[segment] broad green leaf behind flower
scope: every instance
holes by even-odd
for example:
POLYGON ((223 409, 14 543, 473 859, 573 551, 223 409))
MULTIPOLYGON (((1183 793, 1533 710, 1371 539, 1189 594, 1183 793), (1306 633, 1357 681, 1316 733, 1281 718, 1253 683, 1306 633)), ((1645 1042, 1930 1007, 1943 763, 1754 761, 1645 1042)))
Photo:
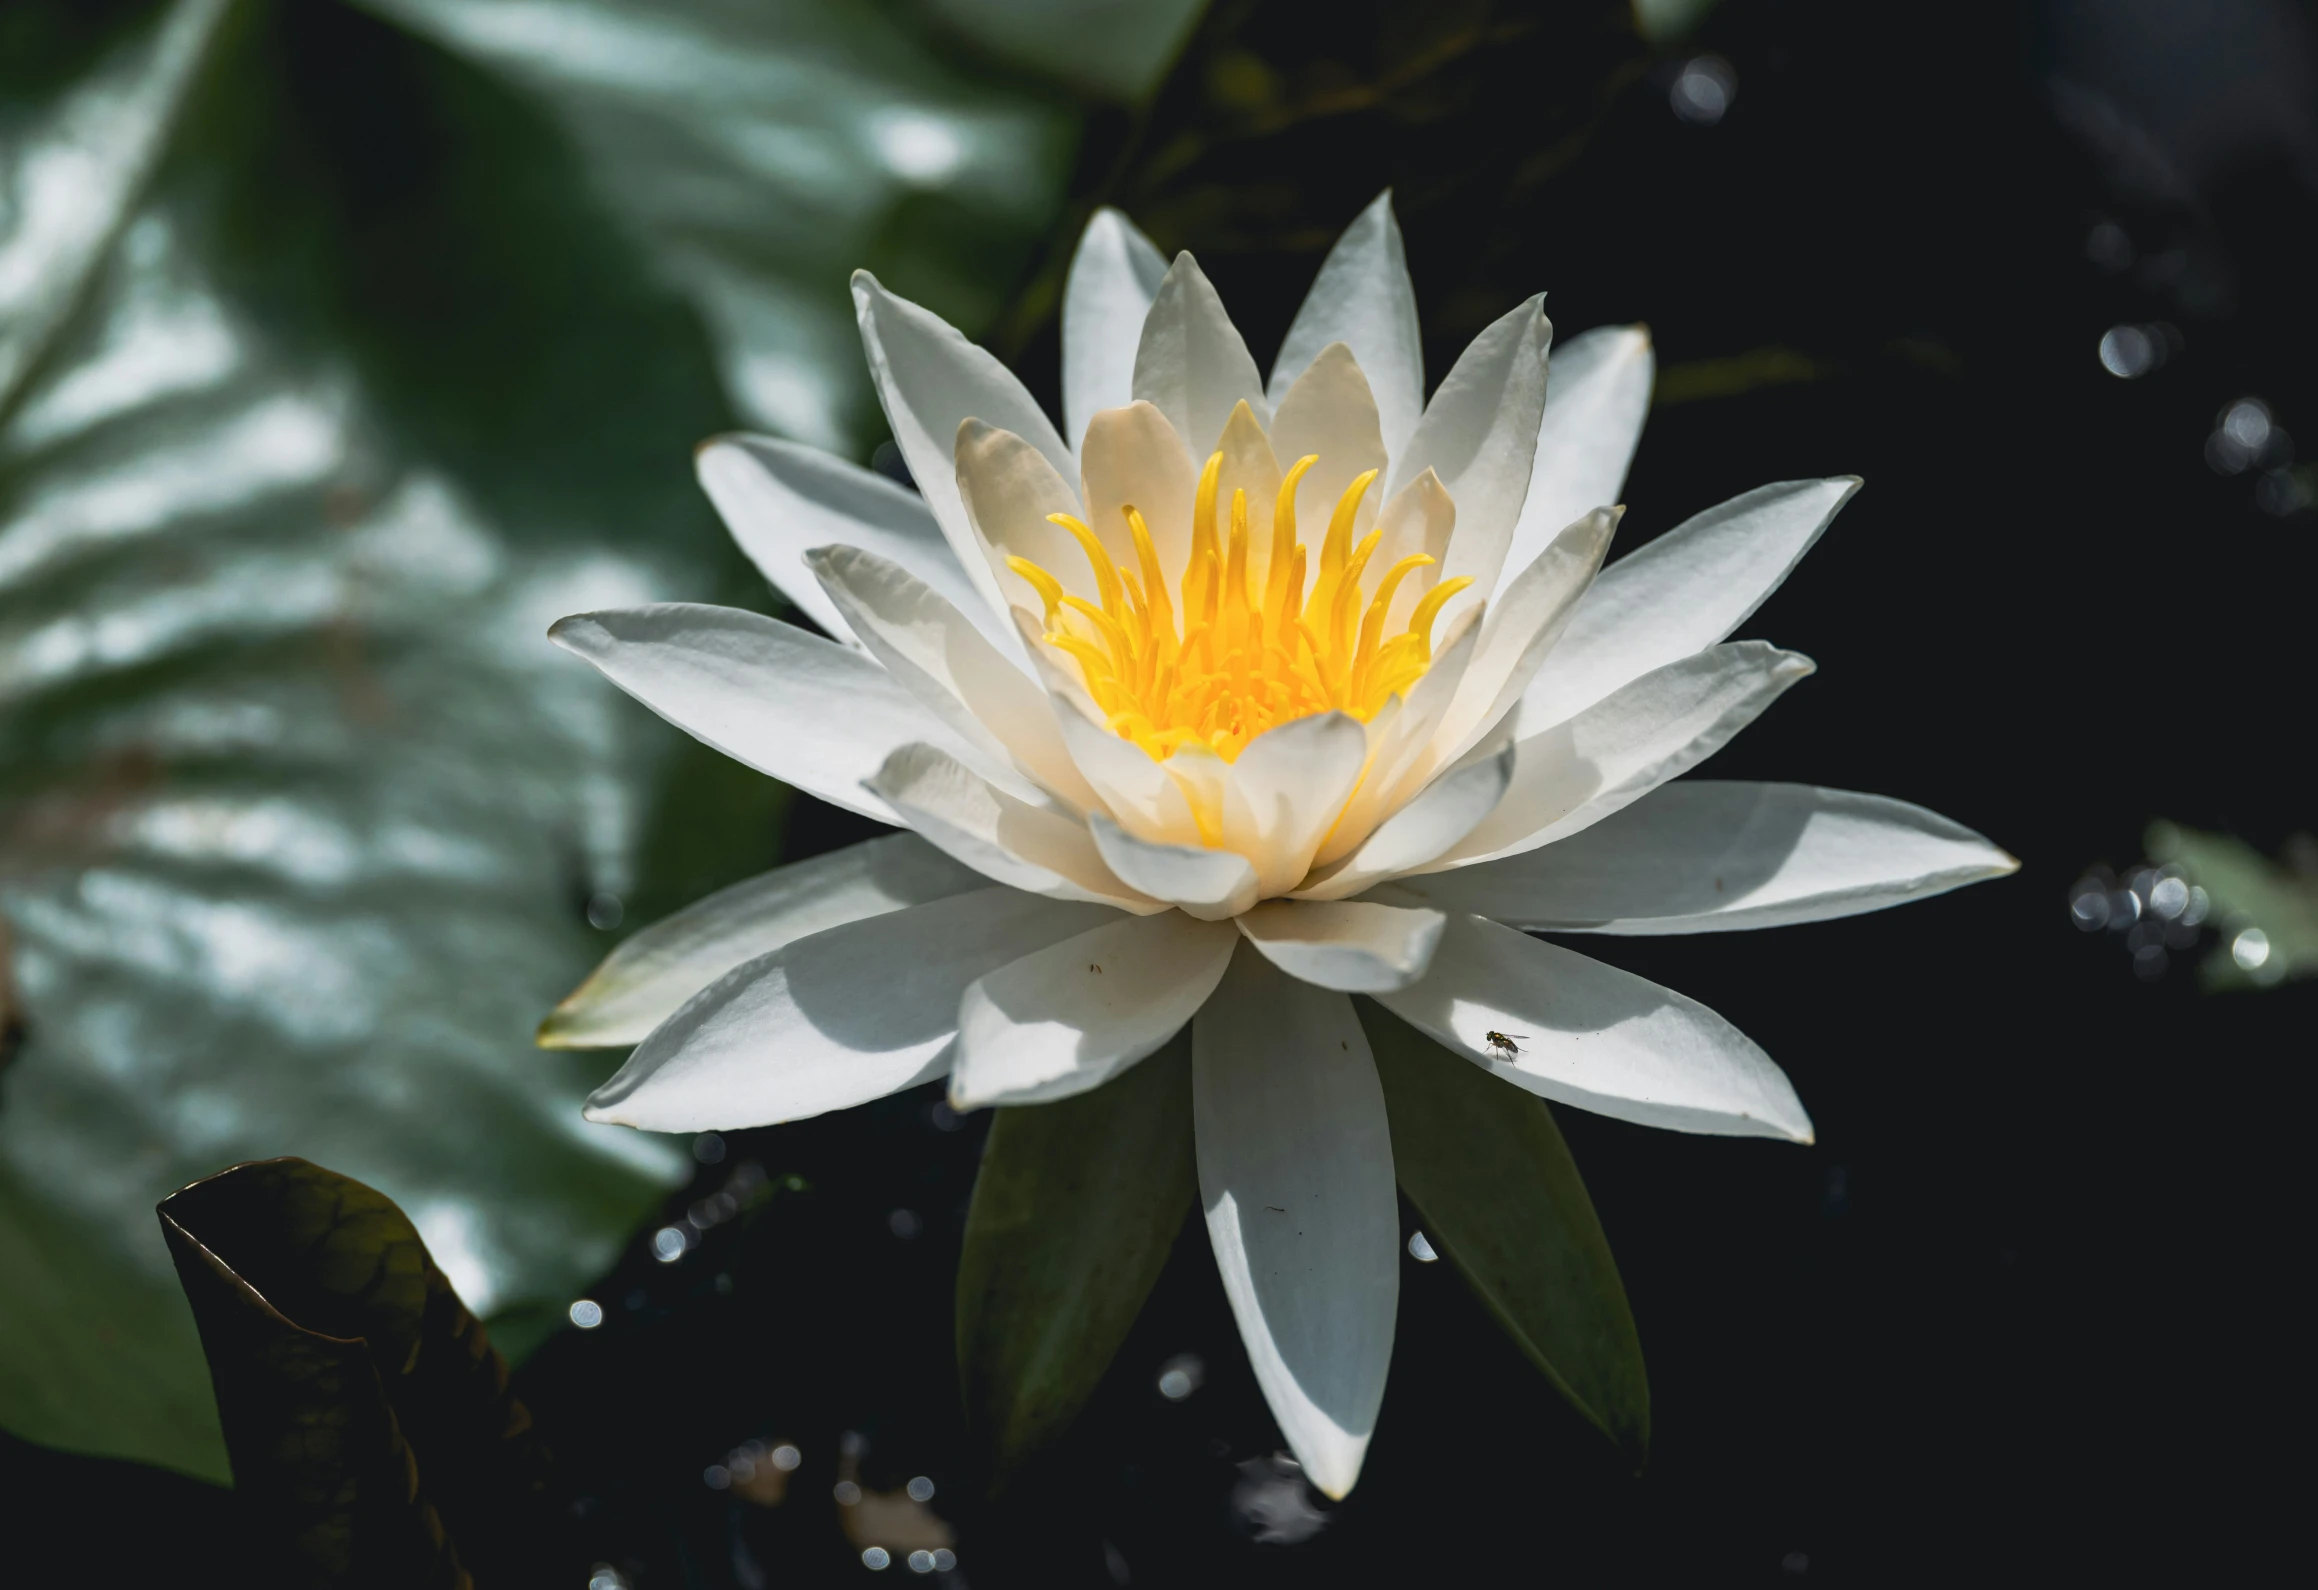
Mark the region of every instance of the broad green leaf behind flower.
POLYGON ((463 1293, 512 1346, 549 1325, 671 1175, 682 1147, 585 1126, 573 1106, 599 1067, 530 1050, 529 1029, 603 944, 581 915, 719 885, 773 860, 782 790, 718 780, 709 757, 557 664, 539 633, 572 606, 705 590, 766 601, 683 477, 692 443, 743 415, 824 439, 855 438, 868 414, 841 277, 815 275, 816 248, 868 254, 969 320, 996 301, 1058 198, 1069 113, 1031 93, 971 86, 883 13, 839 6, 378 5, 434 44, 342 4, 174 3, 27 14, 0 119, 0 903, 26 1045, 0 1081, 0 1423, 31 1439, 224 1477, 207 1377, 149 1214, 155 1198, 238 1159, 295 1152, 337 1165, 400 1201, 463 1293))

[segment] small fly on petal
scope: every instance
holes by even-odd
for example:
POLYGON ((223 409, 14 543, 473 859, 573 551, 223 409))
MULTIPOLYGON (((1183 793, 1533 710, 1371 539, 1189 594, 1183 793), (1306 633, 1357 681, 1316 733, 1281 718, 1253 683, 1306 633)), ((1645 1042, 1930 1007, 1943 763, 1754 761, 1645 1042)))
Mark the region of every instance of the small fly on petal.
POLYGON ((1509 1059, 1518 1057, 1521 1051, 1518 1039, 1524 1039, 1530 1036, 1525 1034, 1508 1034, 1493 1030, 1485 1033, 1486 1043, 1490 1049, 1501 1052, 1509 1059))

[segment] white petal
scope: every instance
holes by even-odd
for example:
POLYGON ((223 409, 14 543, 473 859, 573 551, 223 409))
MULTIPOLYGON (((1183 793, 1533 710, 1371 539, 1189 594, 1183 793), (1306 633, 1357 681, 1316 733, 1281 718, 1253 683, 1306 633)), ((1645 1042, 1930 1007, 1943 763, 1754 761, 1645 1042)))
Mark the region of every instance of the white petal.
POLYGON ((1217 991, 1193 1022, 1194 1114, 1201 1193, 1215 1257, 1259 1385, 1292 1450, 1320 1491, 1341 1499, 1355 1482, 1381 1405, 1397 1308, 1399 1221, 1384 1101, 1368 1045, 1349 998, 1287 977, 1250 948, 1239 950, 1217 991))
POLYGON ((1394 457, 1390 488, 1393 493, 1431 467, 1455 502, 1456 528, 1442 572, 1442 578, 1473 577, 1482 596, 1494 587, 1527 492, 1546 389, 1545 349, 1551 330, 1533 297, 1479 333, 1434 394, 1406 450, 1394 457))
POLYGON ((1001 618, 1008 608, 972 534, 956 480, 956 449, 961 423, 973 419, 1026 440, 1060 473, 1075 474, 1074 458, 1037 404, 1004 365, 931 312, 887 292, 868 272, 854 273, 853 295, 868 362, 885 414, 913 478, 962 567, 1001 618))
POLYGON ((1263 956, 1289 975, 1308 983, 1348 993, 1377 993, 1406 987, 1423 977, 1431 965, 1446 919, 1440 911, 1369 902, 1284 900, 1268 900, 1237 918, 1238 927, 1263 956))
POLYGON ((1918 806, 1887 798, 1801 785, 1700 780, 1671 783, 1580 834, 1525 854, 1411 881, 1427 899, 1526 928, 1658 935, 1762 927, 1852 915, 1918 899, 2017 870, 2017 861, 1973 831, 1918 806))
MULTIPOLYGON (((1436 474, 1429 468, 1393 492, 1378 516, 1374 527, 1383 533, 1369 567, 1386 571, 1406 556, 1422 553, 1435 560, 1403 580, 1388 611, 1385 632, 1389 634, 1405 631, 1414 609, 1442 578, 1442 561, 1446 558, 1455 527, 1455 506, 1436 474)), ((1460 612, 1449 620, 1450 625, 1482 604, 1460 603, 1460 612)), ((1435 630, 1444 633, 1439 619, 1435 630)))
POLYGON ((1140 562, 1123 510, 1131 505, 1143 517, 1169 591, 1178 589, 1188 560, 1197 471, 1181 439, 1157 408, 1147 402, 1097 412, 1084 431, 1081 464, 1086 520, 1121 569, 1139 574, 1140 562))
POLYGON ((1283 474, 1264 427, 1244 400, 1234 406, 1213 448, 1222 455, 1217 478, 1217 529, 1220 546, 1227 556, 1234 499, 1243 495, 1249 546, 1247 574, 1251 590, 1262 591, 1273 534, 1273 519, 1283 474))
POLYGON ((657 714, 723 753, 818 797, 887 823, 900 821, 863 783, 898 746, 922 741, 974 755, 878 664, 861 652, 758 614, 715 606, 671 603, 569 616, 551 627, 550 639, 588 661, 657 714))
POLYGON ((1009 625, 991 611, 921 496, 883 477, 819 450, 767 437, 735 434, 716 438, 700 447, 695 459, 697 476, 738 544, 770 582, 835 639, 852 640, 850 628, 802 562, 805 552, 830 543, 856 546, 894 562, 964 611, 1001 651, 1012 656, 1018 644, 1009 625))
POLYGON ((1449 713, 1445 715, 1435 745, 1436 766, 1456 761, 1518 702, 1571 621, 1608 548, 1623 509, 1595 509, 1568 526, 1501 589, 1491 606, 1476 655, 1449 713))
POLYGON ((1225 920, 1249 908, 1258 899, 1258 878, 1253 864, 1235 851, 1180 844, 1163 844, 1139 838, 1098 813, 1089 823, 1098 850, 1113 872, 1130 887, 1202 921, 1225 920))
MULTIPOLYGON (((1328 712, 1278 725, 1251 740, 1228 769, 1223 802, 1223 845, 1255 862, 1262 896, 1281 894, 1296 886, 1310 869, 1315 853, 1359 781, 1368 757, 1368 732, 1361 723, 1343 712, 1328 712)), ((1188 747, 1169 760, 1190 767, 1197 761, 1196 747, 1188 747)))
POLYGON ((987 879, 942 854, 915 834, 903 831, 791 864, 723 889, 631 935, 542 1023, 537 1042, 547 1048, 625 1047, 638 1043, 688 999, 733 967, 814 933, 912 905, 987 887, 987 879))
POLYGON ((1814 666, 1809 659, 1756 641, 1716 646, 1646 674, 1571 720, 1515 740, 1517 760, 1513 782, 1490 816, 1459 844, 1423 869, 1428 872, 1526 851, 1571 835, 1625 807, 1717 751, 1814 666))
POLYGON ((1355 851, 1316 883, 1296 891, 1298 898, 1321 900, 1347 899, 1379 881, 1415 870, 1456 846, 1498 807, 1511 783, 1517 758, 1517 749, 1509 744, 1496 753, 1445 773, 1383 824, 1355 851))
MULTIPOLYGON (((1388 463, 1377 406, 1365 375, 1342 342, 1328 344, 1279 401, 1268 436, 1273 457, 1289 466, 1308 454, 1318 460, 1301 479, 1297 496, 1299 538, 1317 550, 1336 504, 1355 477, 1372 469, 1381 475, 1388 463)), ((1383 492, 1373 482, 1361 501, 1361 517, 1355 521, 1355 540, 1366 534, 1383 501, 1383 492)), ((1379 572, 1391 566, 1390 559, 1372 559, 1370 567, 1379 572)))
POLYGON ((1508 572, 1524 568, 1562 529, 1590 511, 1620 503, 1625 478, 1646 417, 1654 374, 1654 355, 1648 332, 1642 327, 1606 327, 1593 329, 1554 347, 1550 358, 1547 393, 1528 492, 1505 562, 1508 572))
POLYGON ((1120 883, 1102 860, 1083 821, 1060 810, 1030 804, 999 789, 956 758, 931 745, 917 744, 897 749, 870 781, 871 787, 916 831, 955 859, 993 880, 1027 892, 1059 899, 1099 902, 1141 914, 1163 908, 1120 883))
POLYGON ((1470 606, 1450 622, 1447 640, 1430 669, 1411 690, 1337 824, 1315 855, 1316 865, 1331 868, 1367 840, 1376 827, 1421 789, 1439 766, 1430 752, 1439 724, 1457 694, 1483 629, 1484 609, 1470 606))
POLYGON ((1061 313, 1062 401, 1066 435, 1074 447, 1082 445, 1086 427, 1096 413, 1131 402, 1134 362, 1144 320, 1166 272, 1166 261, 1144 235, 1117 209, 1099 207, 1085 229, 1066 276, 1061 313))
POLYGON ((1074 709, 1057 713, 1063 736, 1077 764, 1123 829, 1139 838, 1166 845, 1198 845, 1201 841, 1197 823, 1179 783, 1139 746, 1090 721, 1074 709))
POLYGON ((1777 587, 1861 483, 1849 477, 1762 487, 1708 510, 1605 568, 1589 587, 1561 641, 1523 699, 1524 725, 1537 728, 1571 717, 1627 682, 1727 637, 1777 587))
POLYGON ((1812 1126, 1784 1073, 1743 1034, 1699 1003, 1644 979, 1476 916, 1452 915, 1430 975, 1407 989, 1376 996, 1392 1012, 1508 1081, 1547 1099, 1645 1125, 1699 1133, 1812 1140, 1812 1126), (1513 1041, 1514 1053, 1490 1042, 1492 1031, 1513 1041))
POLYGON ((1003 888, 986 888, 825 930, 748 961, 709 985, 660 1026, 588 1101, 587 1118, 660 1131, 728 1130, 794 1120, 856 1105, 946 1073, 962 993, 976 978, 1022 956, 1115 918, 1107 908, 1044 899, 1003 888))
POLYGON ((1155 1051, 1182 1029, 1213 991, 1232 956, 1237 936, 1228 923, 1203 922, 1172 912, 1112 922, 1026 956, 985 975, 966 990, 960 1008, 960 1031, 950 1092, 953 1106, 962 1110, 991 1105, 1042 1102, 1091 1090, 1155 1051))
POLYGON ((878 661, 966 743, 980 745, 1002 765, 1014 765, 1046 791, 1082 810, 1098 803, 1062 740, 1053 702, 1044 689, 990 643, 953 604, 899 566, 855 547, 817 549, 811 565, 848 623, 878 661))
POLYGON ((1421 335, 1417 307, 1402 240, 1387 192, 1379 195, 1352 223, 1331 250, 1288 331, 1272 371, 1269 393, 1277 404, 1324 348, 1335 341, 1347 344, 1374 393, 1385 448, 1396 456, 1417 428, 1424 395, 1421 335))
POLYGON ((1015 606, 1043 612, 1043 600, 1032 586, 1005 564, 1008 556, 1019 556, 1051 573, 1072 593, 1093 600, 1099 593, 1089 560, 1073 536, 1048 518, 1054 514, 1082 517, 1084 509, 1075 485, 1054 468, 1043 452, 1013 433, 971 420, 962 423, 955 440, 954 478, 976 554, 1009 613, 1015 606))
POLYGON ((1132 378, 1133 397, 1154 403, 1177 429, 1192 456, 1203 460, 1214 448, 1236 403, 1247 401, 1259 422, 1268 421, 1269 411, 1253 359, 1210 282, 1188 253, 1178 255, 1164 278, 1142 327, 1132 378))

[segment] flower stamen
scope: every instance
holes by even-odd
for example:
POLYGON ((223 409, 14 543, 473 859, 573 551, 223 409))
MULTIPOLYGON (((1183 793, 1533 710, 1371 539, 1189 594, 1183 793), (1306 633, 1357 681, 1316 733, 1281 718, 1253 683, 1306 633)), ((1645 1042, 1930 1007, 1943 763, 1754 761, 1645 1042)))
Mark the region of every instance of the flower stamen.
POLYGON ((1008 557, 1007 566, 1034 588, 1044 606, 1045 640, 1076 662, 1090 695, 1114 731, 1162 761, 1195 744, 1230 762, 1257 735, 1279 724, 1335 709, 1365 722, 1422 678, 1432 662, 1431 630, 1445 604, 1472 583, 1468 578, 1441 582, 1425 593, 1399 634, 1387 634, 1390 611, 1402 584, 1437 561, 1423 552, 1400 557, 1371 584, 1367 574, 1383 538, 1373 529, 1355 545, 1351 534, 1377 470, 1351 480, 1334 506, 1308 591, 1311 550, 1298 539, 1295 495, 1318 456, 1299 457, 1282 478, 1260 576, 1250 565, 1255 552, 1247 493, 1236 488, 1223 500, 1221 451, 1207 459, 1195 492, 1187 565, 1178 589, 1170 591, 1151 531, 1138 507, 1122 507, 1136 567, 1123 571, 1091 527, 1067 513, 1047 516, 1076 540, 1092 571, 1097 600, 1070 594, 1054 573, 1022 557, 1008 557))

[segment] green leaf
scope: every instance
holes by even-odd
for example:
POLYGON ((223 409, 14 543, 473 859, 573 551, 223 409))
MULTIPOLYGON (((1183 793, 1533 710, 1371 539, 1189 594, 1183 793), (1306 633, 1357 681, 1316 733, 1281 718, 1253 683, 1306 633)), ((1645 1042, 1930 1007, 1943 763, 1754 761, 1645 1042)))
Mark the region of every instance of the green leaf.
POLYGON ((972 1196, 957 1284, 958 1355, 968 1419, 988 1452, 997 1486, 1064 1432, 1099 1383, 1154 1285, 1196 1197, 1187 1030, 1155 1055, 1090 1093, 1050 1103, 998 1109, 972 1196))
POLYGON ((197 1321, 231 1454, 239 1513, 269 1581, 330 1586, 467 1587, 542 1579, 554 1524, 545 1453, 526 1407, 510 1393, 507 1368, 400 1210, 375 1190, 297 1158, 242 1165, 173 1194, 159 1206, 160 1223, 197 1321))
POLYGON ((691 482, 690 449, 740 420, 859 450, 876 432, 845 277, 863 263, 972 330, 999 301, 1058 206, 1080 105, 1048 87, 971 81, 907 15, 828 0, 746 7, 721 1, 127 0, 0 13, 0 784, 0 1028, 27 1035, 0 1083, 0 1422, 39 1442, 226 1474, 196 1337, 148 1210, 166 1191, 233 1161, 302 1152, 396 1197, 476 1310, 497 1322, 551 1322, 681 1167, 681 1145, 579 1120, 603 1059, 535 1053, 533 1025, 609 946, 583 913, 643 921, 775 862, 784 790, 688 741, 544 643, 549 621, 590 606, 672 598, 770 603, 691 482))
MULTIPOLYGON (((883 434, 860 348, 848 277, 860 267, 974 334, 1001 306, 1061 203, 1078 122, 1076 103, 1050 87, 1027 87, 957 61, 955 44, 1003 53, 1013 18, 964 6, 945 19, 962 37, 928 40, 910 27, 906 8, 819 1, 737 6, 725 0, 556 0, 524 5, 457 0, 362 0, 363 4, 525 93, 564 130, 587 165, 594 189, 709 329, 724 386, 743 422, 840 452, 865 447, 883 434)), ((1179 10, 1181 0, 1153 8, 1086 0, 1112 16, 1080 30, 1108 37, 1140 9, 1179 10)), ((1172 41, 1127 25, 1133 40, 1121 68, 1172 41)))
POLYGON ((1397 1179, 1422 1216, 1434 1245, 1452 1261, 1519 1346, 1578 1412, 1609 1436, 1639 1469, 1648 1456, 1649 1394, 1640 1345, 1622 1282, 1578 1170, 1545 1102, 1503 1083, 1366 999, 1358 1001, 1385 1091, 1397 1179))
POLYGON ((1696 30, 1714 8, 1717 0, 1633 0, 1633 11, 1636 28, 1651 44, 1663 46, 1677 43, 1696 30))
POLYGON ((0 1241, 30 1260, 0 1291, 0 1420, 27 1438, 225 1477, 225 1460, 194 1331, 149 1212, 156 1197, 225 1163, 297 1149, 329 1158, 399 1197, 479 1310, 566 1302, 679 1171, 680 1146, 580 1123, 576 1107, 599 1067, 533 1052, 529 1028, 598 952, 580 903, 629 891, 637 836, 672 738, 575 675, 539 637, 560 611, 732 579, 734 565, 681 468, 687 446, 726 414, 696 333, 548 155, 521 106, 371 23, 348 41, 326 8, 275 8, 209 50, 200 85, 96 90, 172 64, 181 6, 80 53, 47 104, 10 122, 0 157, 14 185, 62 160, 124 209, 101 247, 18 229, 4 245, 42 304, 67 305, 0 416, 0 898, 26 1037, 0 1109, 0 1241), (526 171, 522 203, 477 189, 441 123, 462 117, 461 135, 526 171), (491 401, 494 360, 547 369, 560 353, 575 378, 531 407, 491 401), (384 281, 393 251, 361 247, 366 226, 398 201, 396 247, 439 263, 384 281), (533 273, 516 302, 475 308, 475 261, 533 273), (395 146, 408 165, 386 175, 360 167, 359 139, 395 146), (148 157, 154 105, 175 106, 169 157, 148 157), (349 42, 360 69, 288 71, 349 42), (137 138, 103 127, 111 114, 140 116, 137 138))
POLYGON ((2285 862, 2274 862, 2235 836, 2203 832, 2161 820, 2150 825, 2145 841, 2151 859, 2177 867, 2185 881, 2206 891, 2208 901, 2203 914, 2220 932, 2220 944, 2199 964, 2200 983, 2216 991, 2274 987, 2286 980, 2318 976, 2318 867, 2313 867, 2308 839, 2290 841, 2285 862))

